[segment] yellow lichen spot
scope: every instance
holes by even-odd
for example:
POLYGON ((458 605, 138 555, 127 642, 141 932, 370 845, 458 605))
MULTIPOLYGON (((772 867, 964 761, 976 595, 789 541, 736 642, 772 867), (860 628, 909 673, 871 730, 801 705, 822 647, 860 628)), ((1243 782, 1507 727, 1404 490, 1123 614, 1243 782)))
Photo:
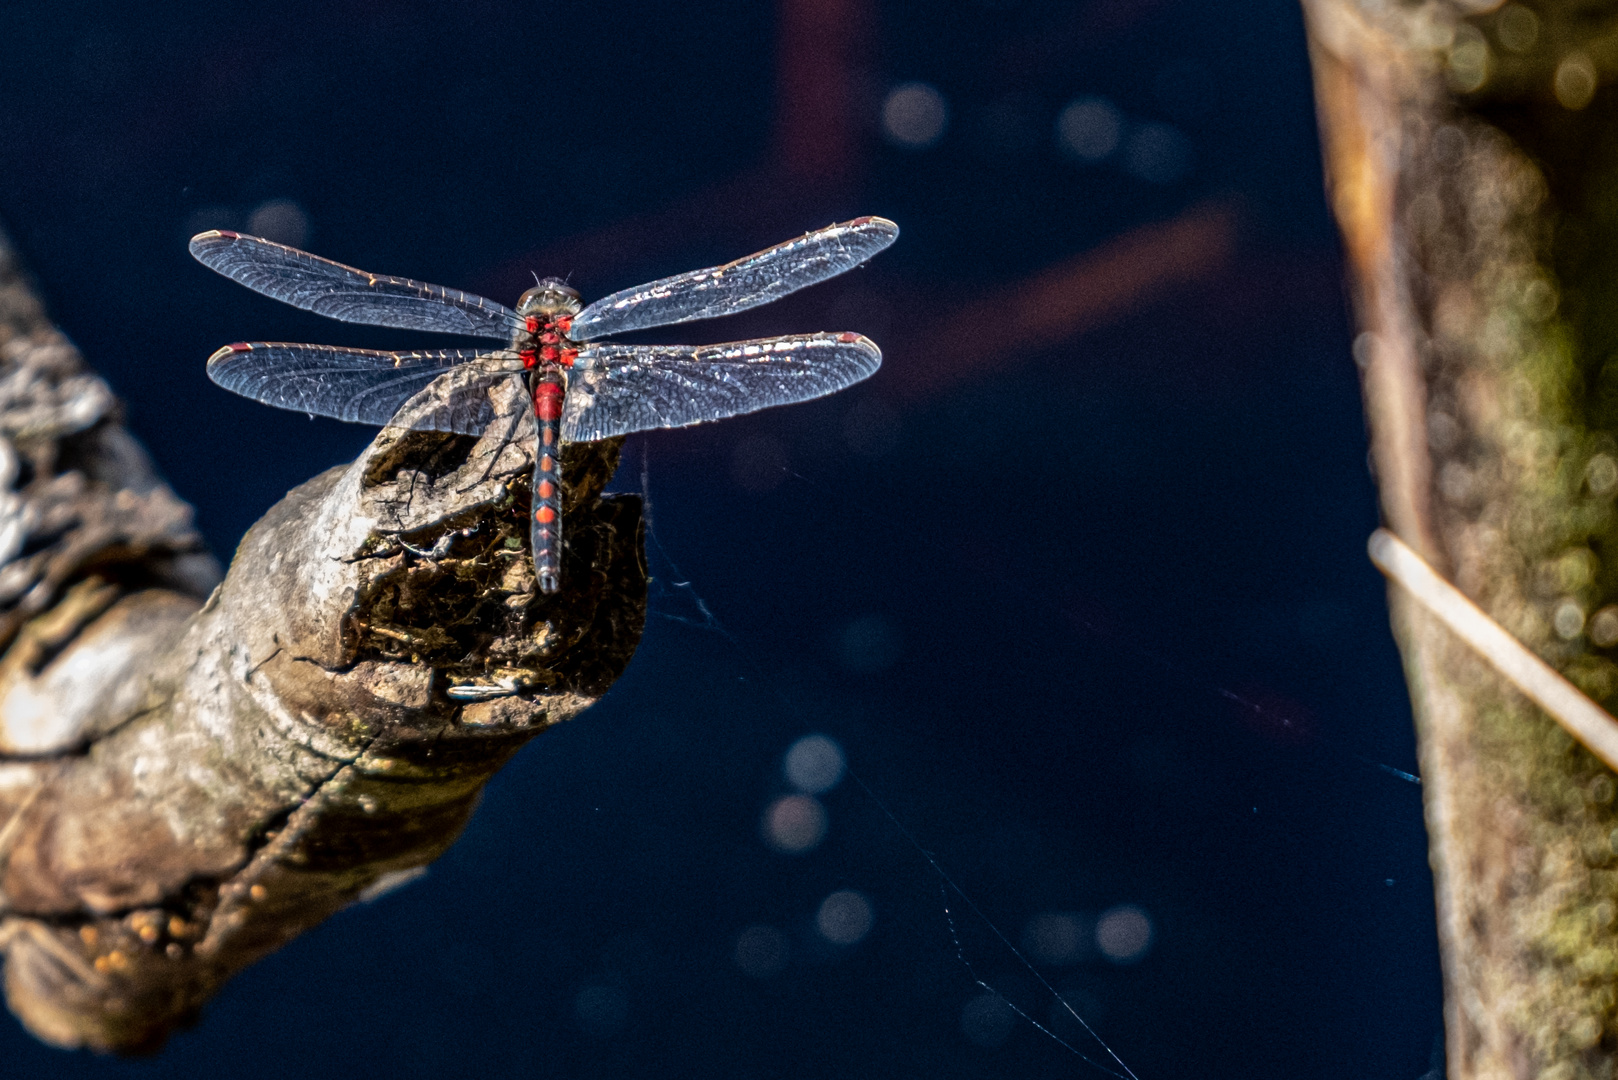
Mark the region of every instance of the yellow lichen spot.
POLYGON ((114 949, 107 954, 105 958, 110 968, 114 970, 125 970, 128 966, 128 957, 122 950, 114 949))
POLYGON ((183 937, 189 928, 185 922, 177 916, 171 916, 167 925, 168 932, 171 937, 183 937))
POLYGON ((92 964, 98 973, 107 973, 110 969, 110 964, 107 956, 97 956, 92 964))
POLYGON ((140 927, 138 931, 138 935, 143 943, 150 944, 155 943, 158 939, 160 935, 160 929, 155 925, 149 923, 140 927))
POLYGON ((93 946, 97 943, 99 936, 97 928, 91 925, 83 925, 79 930, 79 936, 82 942, 88 946, 93 946))
POLYGON ((255 884, 250 887, 249 894, 254 901, 261 901, 267 896, 267 891, 262 884, 255 884))

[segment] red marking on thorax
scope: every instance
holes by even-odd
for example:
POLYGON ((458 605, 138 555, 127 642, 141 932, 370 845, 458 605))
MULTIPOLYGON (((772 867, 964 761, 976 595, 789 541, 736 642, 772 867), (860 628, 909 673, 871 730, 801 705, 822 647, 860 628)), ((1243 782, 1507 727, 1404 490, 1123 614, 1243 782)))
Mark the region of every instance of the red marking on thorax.
POLYGON ((537 317, 531 315, 526 318, 526 329, 529 334, 537 333, 539 328, 539 321, 537 317))

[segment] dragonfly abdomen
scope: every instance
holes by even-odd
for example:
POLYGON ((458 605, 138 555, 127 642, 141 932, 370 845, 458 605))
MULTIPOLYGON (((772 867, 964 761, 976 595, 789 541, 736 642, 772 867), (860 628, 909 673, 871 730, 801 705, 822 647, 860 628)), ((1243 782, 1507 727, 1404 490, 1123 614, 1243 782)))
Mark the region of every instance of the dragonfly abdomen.
POLYGON ((560 453, 560 424, 566 389, 565 377, 557 370, 545 370, 533 379, 533 406, 536 420, 537 442, 532 488, 531 541, 534 563, 540 591, 553 594, 559 588, 562 499, 560 453))

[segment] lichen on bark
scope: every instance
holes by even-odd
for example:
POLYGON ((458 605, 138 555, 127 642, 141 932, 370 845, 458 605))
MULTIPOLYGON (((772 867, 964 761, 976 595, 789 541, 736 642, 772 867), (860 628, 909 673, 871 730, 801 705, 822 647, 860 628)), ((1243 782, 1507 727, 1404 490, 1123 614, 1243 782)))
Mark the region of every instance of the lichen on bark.
MULTIPOLYGON (((1356 342, 1384 516, 1391 527, 1516 636, 1609 709, 1618 704, 1618 364, 1618 153, 1618 101, 1607 81, 1618 72, 1618 4, 1305 1, 1331 199, 1345 238, 1362 335, 1356 342)), ((1618 926, 1618 811, 1613 774, 1395 588, 1389 598, 1416 711, 1445 977, 1447 1050, 1451 1077, 1610 1077, 1618 1060, 1618 926)))

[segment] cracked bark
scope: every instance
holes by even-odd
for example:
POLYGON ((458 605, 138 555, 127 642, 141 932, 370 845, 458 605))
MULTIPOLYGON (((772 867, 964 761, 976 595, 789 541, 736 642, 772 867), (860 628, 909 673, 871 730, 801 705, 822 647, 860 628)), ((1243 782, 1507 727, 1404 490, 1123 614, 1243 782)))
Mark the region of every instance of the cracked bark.
MULTIPOLYGON (((1499 0, 1304 0, 1332 207, 1342 228, 1362 332, 1356 343, 1384 518, 1392 529, 1524 643, 1611 712, 1618 704, 1618 317, 1618 97, 1609 83, 1618 72, 1618 3, 1590 0, 1500 4, 1499 0)), ((1443 964, 1448 1071, 1451 1078, 1612 1077, 1618 1064, 1618 854, 1614 775, 1394 587, 1389 602, 1416 715, 1443 964)))
POLYGON ((449 847, 467 822, 485 782, 528 738, 590 706, 622 671, 640 639, 646 591, 638 498, 601 494, 615 467, 620 440, 564 447, 567 541, 562 592, 539 595, 526 542, 528 448, 484 438, 384 429, 360 458, 297 487, 247 533, 222 584, 182 502, 157 479, 142 450, 119 423, 115 398, 48 321, 0 235, 0 648, 0 930, 8 1005, 37 1036, 58 1045, 147 1052, 188 1021, 228 977, 357 899, 406 879, 449 847), (506 683, 519 693, 470 703, 445 695, 451 685, 506 683))

